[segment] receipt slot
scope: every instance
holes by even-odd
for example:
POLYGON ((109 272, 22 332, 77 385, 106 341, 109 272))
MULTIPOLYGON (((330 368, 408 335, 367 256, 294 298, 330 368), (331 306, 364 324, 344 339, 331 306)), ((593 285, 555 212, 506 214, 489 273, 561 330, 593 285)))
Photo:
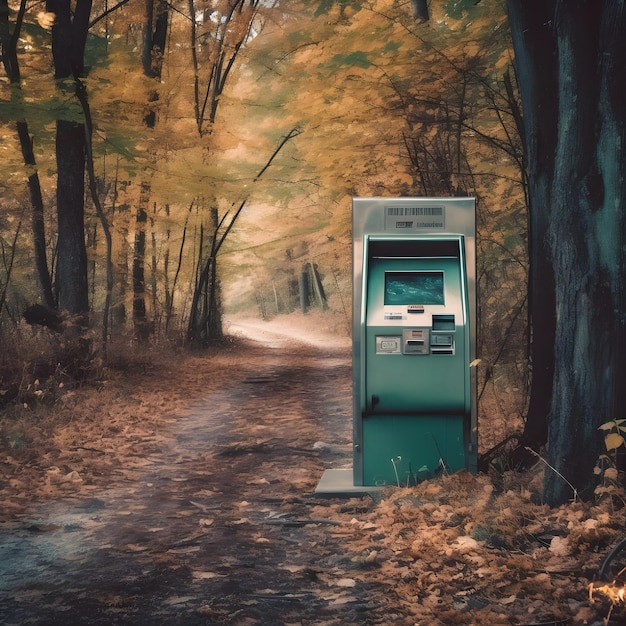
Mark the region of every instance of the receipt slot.
POLYGON ((353 206, 353 481, 355 486, 411 485, 425 478, 466 469, 475 472, 477 448, 475 379, 470 363, 475 359, 476 327, 475 247, 475 204, 472 198, 439 199, 435 198, 354 198, 353 206))

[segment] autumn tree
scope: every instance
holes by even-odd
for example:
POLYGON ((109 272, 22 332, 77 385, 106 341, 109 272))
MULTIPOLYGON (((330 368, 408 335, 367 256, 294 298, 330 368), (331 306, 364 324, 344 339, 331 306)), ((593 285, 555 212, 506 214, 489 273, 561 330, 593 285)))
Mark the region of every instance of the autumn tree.
MULTIPOLYGON (((502 1, 430 3, 430 23, 416 20, 410 4, 381 0, 358 2, 322 2, 303 2, 304 11, 283 21, 275 38, 264 37, 259 63, 263 60, 267 74, 276 73, 278 79, 271 84, 285 84, 285 119, 298 120, 304 131, 297 145, 298 170, 293 177, 309 185, 302 197, 287 202, 332 207, 334 236, 338 233, 350 240, 349 224, 340 220, 350 211, 340 206, 346 196, 425 196, 473 195, 477 197, 479 307, 479 385, 481 418, 487 423, 507 421, 499 439, 492 426, 479 430, 484 447, 499 443, 505 435, 521 431, 527 398, 526 269, 526 205, 524 199, 522 154, 510 104, 506 74, 511 59, 507 17, 502 1), (306 81, 304 89, 292 89, 296 80, 306 81), (307 10, 306 26, 300 21, 307 10)), ((268 92, 276 99, 276 87, 268 92)))
MULTIPOLYGON (((133 282, 133 321, 135 338, 141 342, 146 342, 152 329, 147 315, 145 267, 146 247, 146 229, 148 221, 148 209, 151 197, 151 185, 148 179, 141 181, 141 189, 136 211, 134 248, 132 272, 133 282)), ((163 68, 163 61, 169 23, 169 5, 163 1, 146 0, 144 22, 142 32, 142 43, 141 60, 144 74, 147 78, 160 80, 163 68)), ((159 93, 155 83, 148 96, 147 111, 144 117, 144 123, 148 129, 154 129, 157 121, 155 106, 159 99, 159 93)), ((153 303, 157 295, 153 292, 153 303)), ((154 307, 152 313, 156 315, 154 307)))
MULTIPOLYGON (((56 132, 57 187, 58 246, 57 255, 56 285, 59 307, 72 314, 85 315, 89 307, 84 219, 85 169, 85 123, 61 117, 57 121, 56 132)), ((91 0, 78 0, 72 12, 69 0, 48 0, 46 7, 48 12, 55 15, 52 31, 53 56, 55 75, 61 89, 63 80, 80 76, 84 71, 84 57, 91 10, 91 0)))
POLYGON ((190 48, 194 74, 194 113, 198 134, 202 136, 211 130, 216 118, 220 98, 244 45, 249 38, 260 2, 256 0, 230 0, 214 3, 214 9, 205 9, 198 18, 198 10, 195 0, 188 0, 190 19, 190 48))
MULTIPOLYGON (((26 117, 23 116, 15 122, 24 164, 28 170, 28 186, 32 209, 32 221, 33 247, 36 274, 41 298, 47 307, 53 308, 55 304, 46 250, 46 238, 44 218, 44 206, 40 179, 33 147, 33 142, 26 117)), ((25 0, 21 2, 12 29, 9 19, 9 9, 7 0, 0 0, 0 44, 2 52, 2 60, 5 71, 10 83, 13 87, 14 96, 19 98, 21 77, 17 48, 19 42, 27 4, 25 0)))
POLYGON ((626 311, 626 222, 624 218, 626 161, 626 98, 623 87, 626 76, 626 12, 622 2, 597 3, 581 0, 507 0, 524 118, 524 139, 529 170, 531 294, 533 345, 533 401, 529 422, 546 423, 548 461, 557 472, 547 470, 544 491, 547 503, 559 504, 573 497, 571 485, 581 494, 592 484, 593 468, 599 455, 599 424, 623 416, 626 403, 626 311))
MULTIPOLYGON (((242 48, 250 38, 254 26, 260 27, 261 22, 256 18, 260 0, 230 0, 217 3, 214 11, 204 11, 200 20, 196 20, 197 10, 194 0, 189 0, 190 25, 189 29, 191 58, 193 69, 193 106, 198 136, 212 135, 220 103, 225 88, 241 55, 242 48)), ((230 215, 226 214, 219 216, 217 206, 213 205, 205 213, 209 219, 200 228, 199 253, 195 270, 195 281, 188 324, 187 339, 191 345, 200 346, 222 337, 222 316, 219 281, 217 269, 217 253, 225 237, 231 230, 231 220, 236 219, 245 205, 245 201, 230 215)), ((209 143, 208 150, 213 149, 209 143)))

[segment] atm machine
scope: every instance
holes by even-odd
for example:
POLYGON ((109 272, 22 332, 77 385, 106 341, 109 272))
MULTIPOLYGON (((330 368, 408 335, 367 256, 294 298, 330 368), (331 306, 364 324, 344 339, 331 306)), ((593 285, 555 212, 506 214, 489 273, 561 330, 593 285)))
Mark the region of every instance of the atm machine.
POLYGON ((475 369, 471 365, 475 359, 476 331, 475 206, 474 198, 354 198, 353 206, 353 468, 351 476, 339 470, 327 470, 316 491, 354 492, 389 486, 410 486, 424 479, 465 469, 475 473, 477 462, 476 393, 475 369))

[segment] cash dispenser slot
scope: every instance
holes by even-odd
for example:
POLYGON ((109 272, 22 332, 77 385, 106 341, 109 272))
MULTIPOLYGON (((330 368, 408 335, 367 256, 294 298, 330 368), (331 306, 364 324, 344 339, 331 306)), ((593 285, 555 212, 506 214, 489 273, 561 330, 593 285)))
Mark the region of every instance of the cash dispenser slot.
POLYGON ((433 331, 450 331, 454 332, 456 328, 455 325, 455 318, 454 314, 436 314, 432 316, 432 325, 433 331))
POLYGON ((432 316, 431 354, 436 355, 453 355, 455 346, 455 337, 456 327, 454 314, 441 314, 432 316))

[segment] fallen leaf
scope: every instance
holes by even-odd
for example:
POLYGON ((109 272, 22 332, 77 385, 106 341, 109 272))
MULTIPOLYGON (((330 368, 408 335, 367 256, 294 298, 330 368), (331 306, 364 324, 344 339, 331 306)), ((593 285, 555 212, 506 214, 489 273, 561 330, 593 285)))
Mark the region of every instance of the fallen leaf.
POLYGON ((196 570, 192 572, 193 578, 198 579, 205 580, 209 580, 218 578, 222 578, 226 575, 219 574, 214 572, 204 571, 198 571, 196 570))

